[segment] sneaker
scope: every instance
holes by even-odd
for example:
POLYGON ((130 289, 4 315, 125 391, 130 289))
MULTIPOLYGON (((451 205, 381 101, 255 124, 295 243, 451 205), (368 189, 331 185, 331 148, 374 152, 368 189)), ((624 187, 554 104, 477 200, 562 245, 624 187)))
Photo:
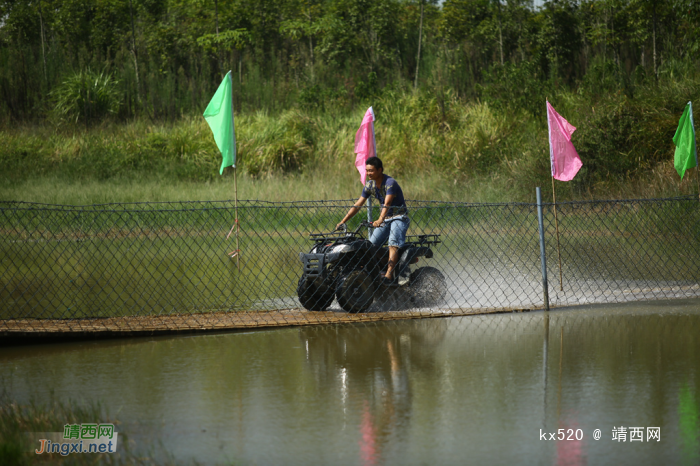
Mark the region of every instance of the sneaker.
POLYGON ((405 275, 400 275, 398 278, 398 285, 401 286, 407 285, 410 279, 409 276, 405 275))
POLYGON ((395 279, 391 279, 384 276, 381 280, 381 284, 388 287, 395 287, 399 285, 395 279))

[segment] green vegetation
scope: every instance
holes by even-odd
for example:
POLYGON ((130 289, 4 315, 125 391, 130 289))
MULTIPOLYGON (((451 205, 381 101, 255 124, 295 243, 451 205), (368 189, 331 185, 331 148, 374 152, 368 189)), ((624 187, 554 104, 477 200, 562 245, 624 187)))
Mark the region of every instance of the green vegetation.
POLYGON ((672 167, 674 131, 685 103, 700 97, 700 4, 686 0, 555 0, 536 8, 530 0, 448 0, 441 4, 420 0, 248 0, 189 2, 181 0, 35 1, 0 1, 0 200, 27 200, 61 203, 151 200, 231 199, 231 179, 216 177, 219 157, 201 113, 227 70, 233 70, 240 176, 239 197, 272 200, 348 198, 358 196, 353 150, 354 134, 368 105, 376 109, 378 151, 392 175, 399 177, 409 197, 467 201, 531 201, 536 184, 550 190, 545 98, 579 130, 572 137, 585 166, 573 182, 558 184, 559 199, 664 196, 697 193, 696 171, 680 183, 672 167))
MULTIPOLYGON (((79 204, 122 201, 231 199, 233 195, 232 178, 218 176, 220 157, 203 117, 184 117, 175 122, 148 123, 145 119, 126 123, 109 122, 85 129, 25 125, 2 131, 0 151, 3 185, 0 189, 0 199, 79 204)), ((435 97, 422 93, 389 93, 376 99, 378 151, 392 175, 398 176, 411 198, 470 201, 531 201, 534 185, 550 188, 546 123, 519 113, 500 110, 482 102, 463 102, 453 96, 441 104, 435 97)), ((651 197, 696 193, 695 171, 681 183, 672 167, 673 149, 671 141, 678 121, 674 106, 682 107, 682 95, 700 93, 700 82, 687 78, 681 83, 654 84, 640 89, 636 101, 618 93, 596 100, 594 105, 583 95, 565 91, 556 95, 561 113, 577 116, 570 120, 580 128, 573 137, 585 166, 573 182, 559 185, 560 200, 602 197, 651 197)), ((358 196, 358 177, 354 168, 353 141, 363 111, 361 107, 349 113, 292 109, 273 114, 263 111, 236 116, 240 164, 239 199, 279 200, 352 198, 358 196)))
POLYGON ((117 452, 113 454, 76 454, 65 456, 55 453, 38 455, 30 452, 32 447, 37 449, 38 445, 29 445, 24 433, 31 432, 63 432, 65 424, 81 424, 87 420, 115 424, 116 430, 119 431, 119 423, 106 416, 99 404, 86 404, 73 401, 61 402, 52 397, 46 402, 40 403, 34 402, 23 404, 9 399, 4 393, 0 398, 0 463, 9 466, 22 466, 36 464, 93 465, 97 464, 128 465, 174 464, 173 460, 167 459, 158 461, 142 454, 138 455, 133 451, 127 435, 123 432, 119 432, 119 443, 117 452))

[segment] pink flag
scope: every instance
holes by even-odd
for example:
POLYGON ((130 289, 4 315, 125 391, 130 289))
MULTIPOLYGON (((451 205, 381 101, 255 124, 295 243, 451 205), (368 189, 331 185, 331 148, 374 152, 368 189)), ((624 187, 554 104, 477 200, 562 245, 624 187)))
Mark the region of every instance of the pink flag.
POLYGON ((376 156, 376 147, 374 135, 374 114, 371 106, 366 112, 363 118, 361 125, 356 134, 354 152, 357 154, 355 164, 361 176, 363 186, 366 179, 366 160, 371 157, 376 156))
POLYGON ((562 181, 569 181, 573 179, 582 166, 582 162, 571 141, 571 136, 576 128, 560 115, 556 111, 547 101, 547 110, 549 133, 550 152, 551 170, 553 178, 562 181))

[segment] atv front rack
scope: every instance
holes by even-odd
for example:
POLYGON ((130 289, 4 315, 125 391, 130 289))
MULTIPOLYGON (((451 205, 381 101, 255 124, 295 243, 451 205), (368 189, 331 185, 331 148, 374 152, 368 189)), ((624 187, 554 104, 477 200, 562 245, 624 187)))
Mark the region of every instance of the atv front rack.
POLYGON ((303 274, 314 277, 320 276, 323 272, 325 256, 324 254, 310 254, 300 253, 299 257, 303 264, 303 274))
POLYGON ((327 232, 325 233, 312 233, 309 235, 312 240, 317 241, 321 241, 325 239, 338 239, 350 236, 357 236, 351 232, 346 233, 344 232, 327 232))

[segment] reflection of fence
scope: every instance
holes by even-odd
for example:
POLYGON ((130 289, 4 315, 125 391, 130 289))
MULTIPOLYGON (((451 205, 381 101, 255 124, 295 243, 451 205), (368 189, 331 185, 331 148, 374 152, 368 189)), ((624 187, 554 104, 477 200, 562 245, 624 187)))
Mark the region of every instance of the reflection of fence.
MULTIPOLYGON (((471 313, 477 311, 543 307, 536 206, 532 204, 469 204, 413 201, 409 204, 411 223, 409 234, 439 234, 442 242, 434 247, 434 257, 417 263, 438 268, 447 279, 446 299, 419 308, 408 302, 394 309, 373 305, 365 315, 347 316, 334 300, 326 313, 301 311, 296 290, 302 267, 298 253, 311 250, 310 233, 331 230, 351 205, 351 201, 332 201, 273 203, 249 201, 239 203, 241 256, 239 272, 229 254, 235 249, 233 235, 226 239, 234 218, 232 202, 113 204, 81 207, 1 202, 0 317, 4 331, 59 330, 112 330, 246 326, 471 313)), ((551 306, 700 296, 700 203, 691 197, 659 200, 601 201, 557 204, 563 281, 560 287, 552 205, 545 204, 545 224, 551 306)), ((383 289, 371 289, 378 303, 383 289)))

